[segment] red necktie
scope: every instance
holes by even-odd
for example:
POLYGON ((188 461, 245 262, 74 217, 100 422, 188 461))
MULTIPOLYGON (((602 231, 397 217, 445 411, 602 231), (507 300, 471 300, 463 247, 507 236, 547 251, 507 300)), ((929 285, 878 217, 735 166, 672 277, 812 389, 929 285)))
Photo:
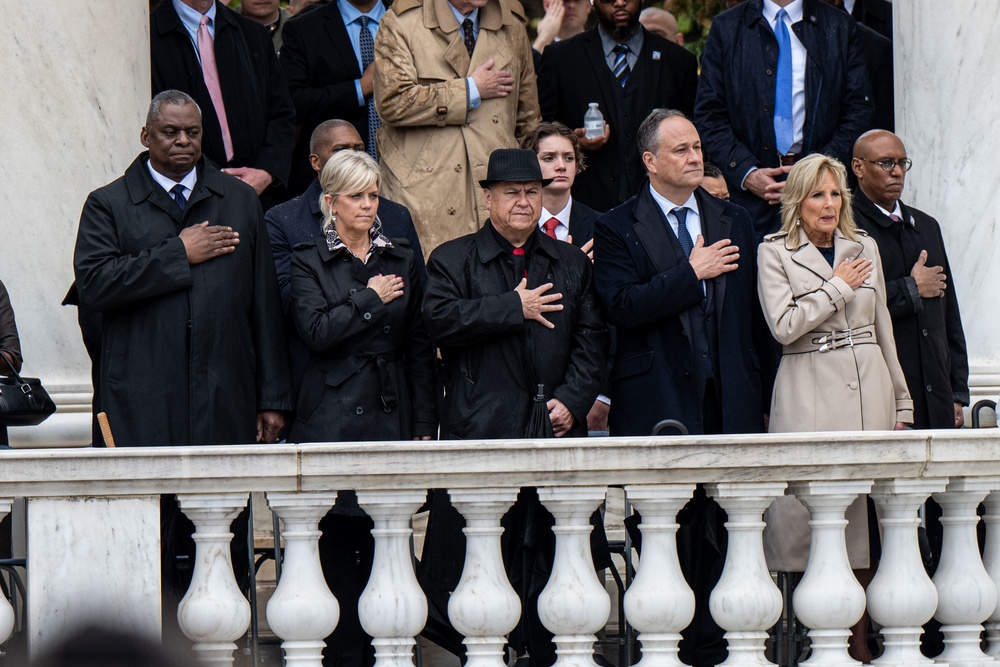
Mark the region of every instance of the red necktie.
POLYGON ((556 239, 557 237, 555 230, 560 224, 558 218, 552 217, 543 223, 543 226, 546 234, 551 238, 556 239))
POLYGON ((209 16, 202 16, 197 35, 198 47, 203 73, 203 77, 220 125, 227 161, 232 160, 234 154, 232 141, 222 95, 214 49, 214 41, 208 29, 209 16))
POLYGON ((528 271, 525 263, 526 257, 524 249, 520 247, 512 249, 512 254, 514 258, 515 277, 518 273, 523 272, 523 278, 528 279, 528 271))

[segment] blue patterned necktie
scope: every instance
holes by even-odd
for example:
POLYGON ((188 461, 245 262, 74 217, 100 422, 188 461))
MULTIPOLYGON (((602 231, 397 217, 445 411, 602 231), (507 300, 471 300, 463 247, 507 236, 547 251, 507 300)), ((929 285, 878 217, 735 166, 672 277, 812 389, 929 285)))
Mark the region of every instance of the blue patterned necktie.
MULTIPOLYGON (((366 101, 367 109, 368 141, 366 150, 373 158, 378 159, 376 137, 381 123, 375 106, 374 95, 366 101)), ((371 32, 368 27, 369 17, 360 16, 361 28, 359 42, 362 61, 362 74, 374 60, 374 44, 371 32)))
POLYGON ((627 61, 627 55, 629 52, 629 47, 625 45, 620 44, 613 47, 613 52, 617 54, 612 70, 616 79, 622 87, 624 87, 630 75, 630 68, 627 61))
POLYGON ((672 210, 677 220, 678 224, 677 237, 679 242, 686 257, 689 257, 694 247, 694 243, 686 225, 686 220, 689 209, 686 207, 679 207, 672 210))
POLYGON ((793 93, 792 51, 790 36, 785 21, 788 13, 782 8, 777 14, 775 33, 779 49, 776 80, 774 115, 774 124, 776 147, 780 154, 787 154, 793 143, 794 135, 792 101, 793 93))
POLYGON ((184 195, 185 186, 178 184, 171 188, 170 193, 181 212, 183 214, 186 208, 187 201, 184 195))

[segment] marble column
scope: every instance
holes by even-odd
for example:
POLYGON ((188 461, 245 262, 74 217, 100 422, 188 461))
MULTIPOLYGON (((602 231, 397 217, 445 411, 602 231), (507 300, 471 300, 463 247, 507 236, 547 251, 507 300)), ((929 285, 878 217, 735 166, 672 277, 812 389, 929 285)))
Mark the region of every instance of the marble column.
POLYGON ((933 578, 938 594, 938 607, 935 616, 941 623, 945 646, 944 651, 934 659, 939 665, 960 665, 964 667, 983 667, 996 664, 994 659, 983 652, 980 645, 983 624, 996 609, 998 597, 997 587, 984 566, 979 550, 976 530, 979 520, 977 509, 988 493, 1000 485, 999 478, 960 478, 949 482, 944 493, 934 493, 933 497, 942 508, 943 544, 939 564, 933 578))
POLYGON ((322 652, 325 646, 324 639, 334 631, 339 619, 339 604, 327 585, 320 562, 318 541, 321 535, 318 525, 336 501, 336 492, 309 492, 267 493, 267 501, 270 508, 283 522, 282 536, 285 546, 281 578, 266 606, 267 619, 270 627, 281 639, 287 667, 322 667, 322 652))
POLYGON ((28 500, 28 533, 31 537, 27 557, 27 614, 30 650, 34 656, 51 642, 60 640, 83 624, 98 623, 159 639, 161 625, 159 496, 129 497, 32 498, 28 500))
POLYGON ((1000 73, 995 64, 1000 61, 1000 4, 993 0, 963 0, 944 7, 940 0, 908 0, 894 2, 895 100, 897 133, 902 137, 914 166, 907 176, 903 200, 936 217, 941 224, 952 270, 948 283, 958 291, 969 355, 973 400, 984 397, 995 399, 1000 391, 1000 338, 994 334, 1000 326, 1000 309, 996 309, 996 289, 1000 282, 997 237, 996 183, 1000 182, 1000 135, 994 129, 995 110, 1000 102, 1000 73))
POLYGON ((121 175, 131 160, 143 149, 138 138, 150 97, 148 7, 146 2, 79 2, 75 3, 33 3, 28 11, 10 11, 5 18, 8 38, 0 41, 0 82, 4 100, 0 108, 0 244, 0 278, 8 288, 17 319, 27 374, 40 377, 61 410, 38 427, 9 429, 13 444, 87 444, 90 440, 90 366, 76 322, 76 309, 59 306, 72 281, 72 257, 80 211, 88 193, 121 175))
POLYGON ((768 572, 763 547, 764 512, 776 498, 783 494, 786 483, 743 482, 739 483, 720 483, 706 485, 706 491, 727 512, 728 545, 723 573, 710 596, 709 606, 714 620, 724 629, 729 654, 722 667, 767 667, 773 664, 765 657, 764 646, 769 630, 779 619, 782 608, 781 594, 768 572))
POLYGON ((639 632, 638 640, 641 644, 642 658, 636 667, 683 667, 678 655, 678 644, 681 638, 681 631, 689 625, 695 614, 695 597, 681 570, 677 548, 677 514, 696 490, 694 484, 674 484, 670 485, 630 485, 625 488, 628 499, 641 515, 642 550, 635 577, 624 597, 624 610, 629 623, 639 632))
MULTIPOLYGON (((13 630, 15 617, 13 609, 6 597, 0 595, 0 644, 6 642, 13 630)), ((10 512, 12 505, 12 498, 0 498, 0 521, 10 512)))

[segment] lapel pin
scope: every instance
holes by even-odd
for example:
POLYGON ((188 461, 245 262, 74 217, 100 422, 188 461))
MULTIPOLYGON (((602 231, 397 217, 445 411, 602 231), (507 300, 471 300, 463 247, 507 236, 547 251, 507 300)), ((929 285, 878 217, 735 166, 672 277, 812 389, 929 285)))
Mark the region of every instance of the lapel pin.
POLYGON ((652 53, 652 60, 657 61, 661 60, 661 52, 655 49, 652 53))

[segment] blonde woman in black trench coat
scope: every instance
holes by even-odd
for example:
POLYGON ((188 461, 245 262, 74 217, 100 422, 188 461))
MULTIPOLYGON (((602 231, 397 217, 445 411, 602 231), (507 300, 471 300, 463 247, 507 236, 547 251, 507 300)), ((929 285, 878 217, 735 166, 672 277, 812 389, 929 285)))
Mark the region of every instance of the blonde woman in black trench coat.
MULTIPOLYGON (((421 315, 422 290, 416 276, 415 256, 404 240, 384 237, 378 217, 379 166, 367 153, 344 150, 333 155, 321 173, 321 207, 324 217, 323 236, 295 248, 292 260, 292 311, 297 330, 311 352, 299 390, 297 412, 287 439, 296 442, 334 442, 431 439, 437 435, 434 352, 421 315)), ((320 556, 326 580, 340 604, 341 618, 324 651, 324 665, 370 666, 375 661, 370 639, 360 626, 356 605, 369 577, 373 555, 372 522, 360 507, 352 491, 339 491, 336 506, 321 522, 320 556)))

